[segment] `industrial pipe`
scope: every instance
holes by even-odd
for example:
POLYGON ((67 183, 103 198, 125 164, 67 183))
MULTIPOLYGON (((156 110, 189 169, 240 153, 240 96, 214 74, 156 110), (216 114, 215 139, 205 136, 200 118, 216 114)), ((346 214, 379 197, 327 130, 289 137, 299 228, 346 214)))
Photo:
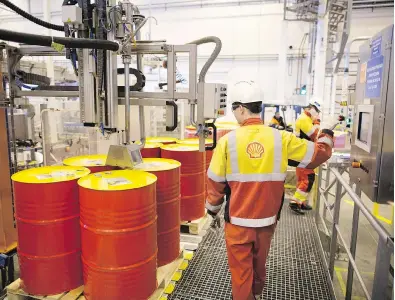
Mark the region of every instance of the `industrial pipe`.
MULTIPOLYGON (((205 77, 209 69, 215 60, 218 56, 220 52, 222 47, 222 43, 220 39, 217 37, 213 36, 209 36, 191 42, 187 44, 194 44, 199 45, 208 43, 212 42, 216 44, 215 48, 213 52, 203 67, 199 75, 199 82, 204 83, 205 81, 205 77)), ((195 113, 195 104, 190 104, 191 106, 191 110, 190 121, 191 125, 196 126, 196 122, 194 117, 195 113)))
POLYGON ((129 68, 131 60, 131 56, 123 56, 123 60, 125 71, 125 123, 125 143, 126 145, 130 144, 130 75, 129 68))
POLYGON ((61 44, 68 48, 89 49, 103 49, 113 51, 118 51, 119 47, 118 43, 105 40, 97 40, 81 38, 75 39, 77 38, 54 37, 17 32, 0 29, 0 39, 14 42, 27 44, 32 45, 44 46, 51 47, 53 43, 61 44))
MULTIPOLYGON (((145 120, 144 107, 140 105, 139 106, 139 112, 140 132, 140 136, 141 148, 144 148, 146 140, 145 133, 145 120)), ((134 36, 136 36, 136 40, 139 41, 141 40, 141 34, 140 30, 144 25, 147 21, 147 19, 142 20, 144 21, 137 21, 135 22, 136 26, 133 37, 134 36)), ((137 67, 138 71, 143 71, 143 57, 141 54, 137 54, 137 67)), ((137 7, 138 6, 133 6, 134 10, 136 13, 140 13, 137 7)))
POLYGON ((216 44, 216 46, 213 52, 208 60, 203 67, 199 75, 199 82, 205 82, 205 77, 209 69, 215 60, 218 56, 220 52, 222 47, 222 43, 220 39, 217 37, 213 36, 209 36, 191 42, 187 44, 193 44, 200 45, 212 42, 216 44))
POLYGON ((36 24, 46 28, 58 31, 64 32, 64 26, 52 24, 39 19, 28 13, 12 3, 10 1, 6 0, 0 0, 0 2, 18 14, 36 24))

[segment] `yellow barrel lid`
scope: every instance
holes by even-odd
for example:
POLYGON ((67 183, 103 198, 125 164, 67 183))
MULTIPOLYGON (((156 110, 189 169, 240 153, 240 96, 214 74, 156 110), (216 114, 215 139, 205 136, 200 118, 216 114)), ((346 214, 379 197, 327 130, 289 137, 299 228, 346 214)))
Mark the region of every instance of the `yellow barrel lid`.
POLYGON ((144 146, 144 148, 148 149, 153 148, 159 148, 163 145, 162 143, 154 142, 146 142, 144 146))
POLYGON ((175 142, 179 139, 172 137, 147 137, 146 140, 147 142, 152 143, 164 143, 175 142))
POLYGON ((152 184, 157 181, 157 177, 150 173, 139 170, 117 170, 113 171, 110 171, 95 173, 80 179, 78 183, 81 187, 93 190, 104 191, 116 191, 136 189, 144 187, 152 184))
POLYGON ((63 164, 67 166, 83 166, 87 167, 100 166, 104 166, 106 162, 107 156, 108 155, 97 154, 99 155, 86 155, 67 158, 67 159, 63 160, 63 164))
MULTIPOLYGON (((188 139, 179 140, 178 139, 177 144, 196 145, 199 145, 199 138, 190 138, 188 139)), ((206 145, 213 144, 213 139, 206 139, 205 142, 206 145)))
POLYGON ((163 171, 175 169, 181 166, 181 163, 175 160, 162 158, 144 158, 143 163, 137 164, 139 165, 134 166, 134 169, 139 170, 148 171, 146 172, 153 171, 163 171))
POLYGON ((69 181, 81 178, 89 174, 90 170, 86 168, 82 167, 68 166, 48 166, 42 167, 29 169, 18 172, 12 175, 11 180, 22 183, 52 183, 69 181))
POLYGON ((167 144, 169 145, 164 145, 160 148, 162 149, 172 151, 197 151, 199 150, 199 146, 198 145, 184 144, 167 144))

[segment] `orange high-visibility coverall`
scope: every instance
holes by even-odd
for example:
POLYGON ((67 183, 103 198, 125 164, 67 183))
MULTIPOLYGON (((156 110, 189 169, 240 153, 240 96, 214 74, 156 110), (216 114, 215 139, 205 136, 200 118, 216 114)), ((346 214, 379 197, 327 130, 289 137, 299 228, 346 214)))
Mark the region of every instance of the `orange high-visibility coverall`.
MULTIPOLYGON (((308 194, 311 190, 313 186, 315 179, 315 175, 314 170, 307 169, 303 168, 296 168, 297 184, 296 189, 293 200, 300 204, 304 203, 308 199, 308 194)), ((306 140, 311 141, 315 141, 318 135, 320 122, 317 120, 313 120, 310 113, 305 111, 300 115, 295 124, 295 134, 299 137, 306 140)))
POLYGON ((289 161, 298 166, 313 169, 331 157, 333 143, 333 132, 324 130, 316 143, 300 139, 288 132, 278 130, 263 125, 260 119, 251 119, 247 120, 241 127, 229 133, 220 139, 214 152, 208 172, 208 197, 206 201, 206 208, 213 214, 218 213, 224 201, 225 194, 227 194, 227 201, 225 209, 225 233, 229 265, 232 277, 232 291, 234 300, 250 300, 262 292, 266 274, 265 266, 271 240, 275 229, 284 191, 284 182, 289 161))

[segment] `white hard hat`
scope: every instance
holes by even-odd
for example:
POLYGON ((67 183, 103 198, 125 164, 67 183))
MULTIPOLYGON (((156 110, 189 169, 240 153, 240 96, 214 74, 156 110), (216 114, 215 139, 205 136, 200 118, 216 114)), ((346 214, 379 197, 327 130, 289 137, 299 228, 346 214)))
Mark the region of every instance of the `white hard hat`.
POLYGON ((259 96, 259 89, 257 85, 252 81, 239 81, 233 86, 232 91, 231 98, 232 102, 250 103, 257 102, 262 102, 262 101, 259 96))
POLYGON ((309 102, 309 106, 311 106, 315 108, 317 112, 320 112, 321 111, 321 107, 319 99, 316 97, 312 97, 309 102))

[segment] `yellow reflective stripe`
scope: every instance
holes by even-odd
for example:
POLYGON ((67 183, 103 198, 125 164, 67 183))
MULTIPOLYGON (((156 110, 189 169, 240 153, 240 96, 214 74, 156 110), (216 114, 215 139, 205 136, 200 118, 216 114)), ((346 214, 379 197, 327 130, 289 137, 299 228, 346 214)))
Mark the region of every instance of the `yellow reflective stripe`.
POLYGON ((286 177, 286 173, 270 173, 266 174, 228 174, 226 175, 226 179, 229 183, 231 181, 244 182, 265 182, 270 181, 268 182, 275 181, 284 181, 286 177))
POLYGON ((225 182, 227 178, 219 176, 214 173, 211 169, 208 169, 207 174, 208 178, 209 178, 214 181, 220 183, 225 182))
POLYGON ((333 147, 333 142, 329 137, 325 136, 320 138, 317 141, 317 143, 324 143, 330 146, 331 147, 333 147))
POLYGON ((259 219, 249 219, 245 218, 231 217, 230 219, 230 223, 234 225, 246 227, 266 227, 275 224, 277 220, 277 215, 271 217, 259 219))
POLYGON ((303 168, 307 167, 311 162, 313 157, 315 148, 315 144, 313 142, 307 141, 307 150, 305 155, 303 159, 298 166, 298 167, 303 168))
POLYGON ((214 206, 215 205, 211 205, 206 199, 205 208, 209 210, 210 210, 210 211, 215 213, 219 211, 221 209, 222 205, 222 204, 214 206))
POLYGON ((273 173, 275 174, 277 174, 281 173, 282 157, 282 138, 281 134, 279 130, 273 129, 273 135, 274 141, 273 139, 274 151, 273 169, 273 173))
POLYGON ((315 129, 319 129, 321 127, 318 125, 313 125, 313 126, 310 131, 309 131, 305 134, 310 137, 310 135, 311 135, 317 130, 315 129))
POLYGON ((239 173, 238 159, 237 150, 236 133, 236 129, 228 134, 228 146, 229 156, 232 173, 239 173))
POLYGON ((306 197, 307 197, 308 193, 299 189, 297 189, 296 192, 306 197))

